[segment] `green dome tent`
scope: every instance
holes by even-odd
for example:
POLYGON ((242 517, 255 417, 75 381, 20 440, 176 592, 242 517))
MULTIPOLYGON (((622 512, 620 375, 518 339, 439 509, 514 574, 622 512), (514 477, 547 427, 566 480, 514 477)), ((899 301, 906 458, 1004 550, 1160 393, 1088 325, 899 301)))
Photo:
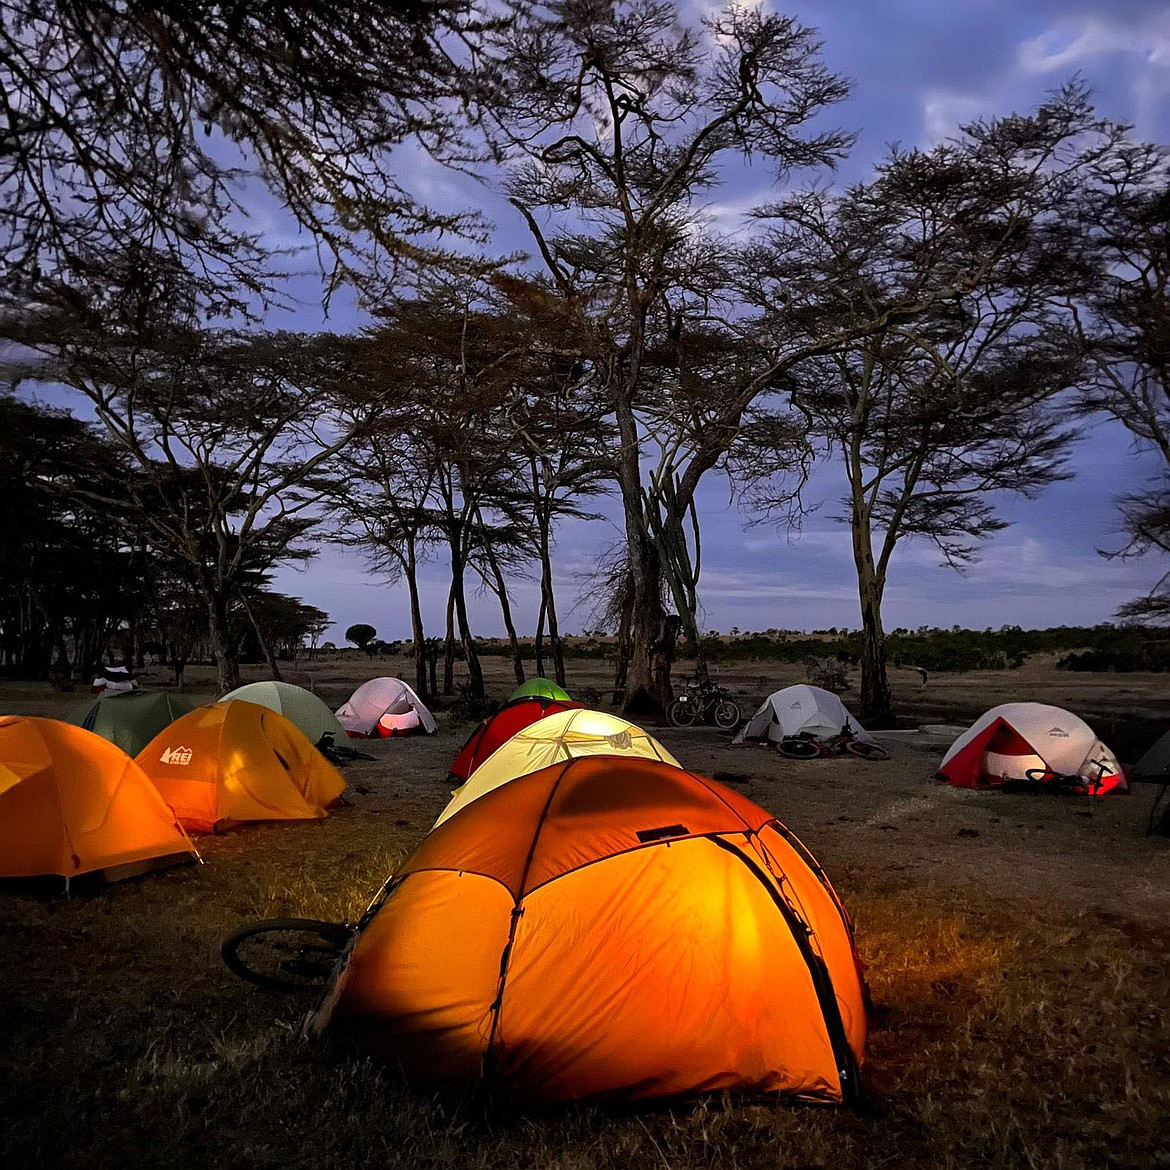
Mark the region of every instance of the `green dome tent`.
POLYGON ((510 703, 520 698, 531 697, 545 698, 560 701, 572 701, 570 696, 562 687, 547 679, 538 677, 530 680, 515 689, 508 697, 506 702, 510 703))
POLYGON ((130 756, 135 756, 158 734, 176 720, 194 710, 198 704, 186 696, 165 692, 134 690, 103 694, 83 709, 71 722, 93 732, 121 748, 130 756))
POLYGON ((319 745, 325 735, 332 734, 334 744, 344 744, 346 737, 345 730, 329 707, 316 695, 304 688, 283 681, 267 680, 247 684, 222 697, 220 701, 239 700, 250 702, 276 711, 291 722, 315 745, 319 745))

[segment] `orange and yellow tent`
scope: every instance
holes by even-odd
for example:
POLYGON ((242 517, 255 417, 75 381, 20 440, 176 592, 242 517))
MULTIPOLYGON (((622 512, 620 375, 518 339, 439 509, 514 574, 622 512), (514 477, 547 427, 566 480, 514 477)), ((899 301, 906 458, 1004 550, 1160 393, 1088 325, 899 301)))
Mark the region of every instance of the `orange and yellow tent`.
POLYGON ((136 759, 188 831, 208 832, 249 821, 325 818, 327 809, 343 794, 347 783, 298 728, 274 710, 245 701, 233 700, 201 707, 168 726, 141 751, 136 759))
POLYGON ((312 1021, 312 1031, 350 1040, 401 1067, 411 1083, 428 1092, 486 1093, 506 1102, 624 1101, 727 1090, 842 1102, 857 1101, 866 1025, 865 998, 849 920, 831 887, 800 843, 768 812, 715 782, 653 759, 589 756, 546 767, 488 792, 432 830, 386 886, 365 919, 353 950, 312 1021))
POLYGON ((90 731, 46 718, 0 716, 0 878, 18 878, 56 875, 67 879, 99 871, 111 881, 178 860, 197 859, 198 854, 173 813, 136 763, 115 745, 90 731))

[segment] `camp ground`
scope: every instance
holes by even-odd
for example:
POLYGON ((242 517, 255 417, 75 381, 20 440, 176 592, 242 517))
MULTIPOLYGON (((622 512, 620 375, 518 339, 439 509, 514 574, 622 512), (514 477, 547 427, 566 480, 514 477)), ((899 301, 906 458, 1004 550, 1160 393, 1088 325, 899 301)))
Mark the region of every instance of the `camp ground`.
MULTIPOLYGON (((0 906, 10 1041, 31 1055, 20 1068, 0 1067, 8 1128, 0 1139, 22 1165, 73 1161, 107 1170, 122 1134, 181 1170, 238 1159, 240 1141, 261 1144, 280 1165, 379 1164, 388 1149, 438 1170, 580 1164, 607 1170, 708 1167, 998 1165, 1015 1170, 1063 1148, 1071 1165, 1152 1164, 1169 1084, 1157 1021, 1170 985, 1161 941, 1170 927, 1170 856, 1165 837, 1145 835, 1149 799, 1050 799, 933 782, 941 758, 1018 677, 1006 672, 967 685, 933 673, 913 727, 877 738, 890 748, 886 762, 803 760, 732 745, 717 729, 622 721, 613 707, 555 712, 603 753, 542 759, 537 720, 498 746, 471 776, 512 775, 433 826, 451 800, 446 772, 478 722, 452 705, 436 704, 437 733, 363 741, 366 757, 347 766, 346 806, 305 820, 259 821, 197 839, 204 864, 169 867, 89 894, 51 903, 7 896, 0 906), (235 956, 258 970, 251 942, 279 941, 273 966, 290 990, 256 989, 223 964, 221 947, 240 935, 235 956), (290 919, 314 924, 298 935, 242 935, 245 929, 290 919), (183 1111, 210 1101, 222 1123, 206 1128, 183 1111), (1003 1132, 1004 1070, 1012 1070, 1010 1135, 1003 1132), (644 733, 663 758, 625 754, 644 733), (67 1122, 46 1132, 40 1121, 46 1102, 67 1122), (916 726, 953 727, 944 742, 916 726)), ((750 711, 794 678, 759 687, 758 668, 720 676, 750 711)), ((314 691, 337 708, 363 680, 364 657, 349 678, 320 677, 314 691)), ((1084 694, 1060 674, 1043 694, 1064 711, 1085 711, 1084 694)), ((1096 706, 1084 720, 1123 761, 1128 758, 1096 706)), ((495 695, 514 689, 506 663, 493 662, 495 695)), ((216 707, 277 713, 237 700, 216 707)), ((596 673, 571 694, 600 690, 596 673)))
POLYGON ((433 734, 437 727, 434 717, 413 689, 399 678, 382 677, 367 681, 355 690, 348 701, 337 710, 336 715, 348 736, 356 738, 385 738, 416 733, 433 734))

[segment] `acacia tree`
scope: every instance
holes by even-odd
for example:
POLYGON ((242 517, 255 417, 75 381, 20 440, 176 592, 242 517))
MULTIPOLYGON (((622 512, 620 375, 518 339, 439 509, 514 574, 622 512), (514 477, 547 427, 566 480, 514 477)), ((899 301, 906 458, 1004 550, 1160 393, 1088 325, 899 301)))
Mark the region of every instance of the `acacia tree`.
MULTIPOLYGON (((1128 540, 1120 555, 1170 554, 1170 152, 1164 147, 1133 141, 1125 136, 1088 168, 1076 202, 1077 224, 1084 238, 1084 281, 1072 303, 1092 374, 1082 388, 1077 405, 1081 412, 1102 413, 1125 425, 1139 445, 1160 452, 1165 465, 1148 492, 1122 497, 1123 530, 1128 540)), ((1166 572, 1149 595, 1126 603, 1118 613, 1122 617, 1170 619, 1170 574, 1166 572)))
POLYGON ((610 434, 596 406, 575 395, 574 365, 558 369, 554 362, 547 376, 528 379, 509 411, 514 440, 520 444, 526 468, 527 516, 536 539, 541 595, 535 635, 535 668, 538 676, 545 676, 544 631, 547 626, 555 682, 564 687, 566 680, 563 643, 559 626, 553 560, 556 525, 564 520, 596 520, 596 515, 582 508, 578 502, 603 491, 613 472, 612 458, 606 449, 610 434))
MULTIPOLYGON (((354 443, 339 451, 323 476, 313 484, 325 496, 334 519, 328 538, 339 544, 362 548, 373 568, 391 582, 402 579, 407 586, 409 612, 415 658, 415 691, 425 699, 429 693, 419 572, 428 547, 439 538, 426 505, 434 486, 434 470, 425 466, 410 439, 410 430, 394 409, 380 414, 354 443)), ((352 384, 347 388, 346 397, 355 389, 352 384)))
MULTIPOLYGON (((730 9, 694 30, 680 26, 674 6, 654 0, 599 5, 588 0, 558 0, 541 13, 522 13, 493 43, 501 84, 497 97, 499 134, 519 156, 507 180, 507 194, 529 228, 552 289, 569 308, 599 391, 614 418, 619 440, 616 458, 632 598, 626 710, 663 709, 670 696, 669 655, 663 654, 662 557, 647 516, 642 464, 646 436, 638 411, 644 395, 646 352, 670 330, 681 329, 691 300, 701 314, 714 291, 706 251, 693 246, 701 215, 694 201, 717 183, 718 168, 753 154, 777 169, 830 164, 848 145, 845 134, 810 130, 811 119, 846 93, 845 84, 822 66, 812 34, 793 20, 752 9, 730 9), (545 212, 555 216, 550 227, 541 222, 545 212)), ((688 508, 698 479, 726 451, 726 445, 697 459, 678 480, 673 506, 688 508)))
POLYGON ((511 505, 526 516, 525 528, 535 540, 539 569, 540 597, 534 642, 536 674, 545 675, 544 645, 546 625, 555 680, 565 684, 564 651, 560 633, 553 560, 556 527, 560 521, 597 519, 577 503, 606 490, 616 471, 611 449, 615 437, 606 406, 592 390, 593 382, 578 332, 579 321, 546 283, 497 272, 491 278, 492 288, 503 300, 488 299, 498 337, 497 348, 509 356, 500 372, 507 380, 506 423, 501 423, 501 440, 517 451, 511 505))
POLYGON ((31 322, 21 339, 44 359, 32 375, 61 383, 84 395, 101 427, 133 470, 121 495, 89 493, 110 506, 134 505, 135 519, 154 548, 184 567, 204 602, 222 692, 240 683, 230 612, 251 574, 303 553, 296 544, 316 521, 309 511, 315 498, 300 487, 317 467, 346 444, 360 422, 338 427, 329 412, 326 386, 337 381, 338 347, 333 338, 283 334, 235 334, 226 330, 198 330, 155 315, 169 308, 167 280, 159 280, 161 306, 150 299, 151 281, 140 271, 134 301, 121 297, 71 313, 49 313, 31 322))
MULTIPOLYGON (((382 547, 404 567, 416 566, 419 539, 444 541, 451 565, 444 690, 452 688, 456 638, 462 647, 472 695, 483 696, 482 672, 467 607, 467 573, 476 571, 497 596, 511 637, 518 675, 523 671, 503 573, 505 548, 525 525, 517 506, 513 470, 516 460, 506 427, 506 407, 514 385, 516 365, 526 359, 522 344, 508 320, 482 310, 474 287, 428 287, 417 300, 404 300, 382 311, 388 320, 353 342, 350 349, 357 377, 338 389, 339 400, 360 404, 369 390, 377 391, 383 405, 363 444, 373 460, 362 470, 360 452, 345 453, 341 481, 364 485, 341 506, 364 525, 363 544, 382 547)), ((416 646, 423 644, 418 597, 411 593, 416 646)))
POLYGON ((458 128, 464 115, 469 79, 455 60, 483 26, 468 0, 410 0, 394 3, 336 0, 289 5, 271 0, 220 0, 194 5, 168 5, 139 0, 8 0, 0 25, 0 106, 4 123, 0 161, 0 303, 20 305, 88 284, 109 259, 131 246, 156 249, 212 278, 215 297, 235 302, 266 285, 266 257, 237 223, 246 202, 244 168, 255 170, 332 258, 334 277, 377 254, 393 259, 420 255, 429 233, 466 229, 469 216, 439 216, 421 207, 399 181, 395 148, 410 140, 441 158, 463 157, 458 128), (239 167, 222 163, 237 154, 239 167))
POLYGON ((1076 276, 1067 209, 1082 172, 1120 130, 1096 119, 1082 90, 1070 86, 1034 115, 1009 117, 964 128, 963 137, 929 152, 893 152, 874 180, 838 195, 813 190, 768 211, 782 225, 746 256, 751 298, 765 310, 760 323, 817 336, 844 338, 829 354, 803 361, 784 397, 840 460, 848 485, 844 520, 850 524, 862 622, 862 707, 870 721, 888 720, 891 713, 881 609, 891 559, 898 544, 909 536, 930 539, 953 566, 972 559, 979 540, 1005 526, 995 513, 994 491, 1033 493, 1062 475, 1062 449, 1070 437, 1050 403, 1054 394, 1074 384, 1082 371, 1069 317, 1060 307, 1076 276))

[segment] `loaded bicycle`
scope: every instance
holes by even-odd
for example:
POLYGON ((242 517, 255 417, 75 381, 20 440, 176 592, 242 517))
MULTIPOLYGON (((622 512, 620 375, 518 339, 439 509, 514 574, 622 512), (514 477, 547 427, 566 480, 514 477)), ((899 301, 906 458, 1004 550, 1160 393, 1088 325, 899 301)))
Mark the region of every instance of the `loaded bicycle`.
POLYGON ((850 723, 846 722, 839 733, 827 739, 821 739, 806 731, 782 738, 777 744, 778 753, 787 758, 808 760, 817 758, 838 757, 848 754, 865 760, 878 761, 890 759, 888 752, 877 744, 859 738, 850 723))
POLYGON ((671 701, 666 710, 667 721, 675 727, 689 727, 701 722, 712 722, 720 730, 728 730, 738 725, 741 717, 740 708, 731 698, 728 689, 708 679, 697 677, 688 681, 683 692, 671 701))

